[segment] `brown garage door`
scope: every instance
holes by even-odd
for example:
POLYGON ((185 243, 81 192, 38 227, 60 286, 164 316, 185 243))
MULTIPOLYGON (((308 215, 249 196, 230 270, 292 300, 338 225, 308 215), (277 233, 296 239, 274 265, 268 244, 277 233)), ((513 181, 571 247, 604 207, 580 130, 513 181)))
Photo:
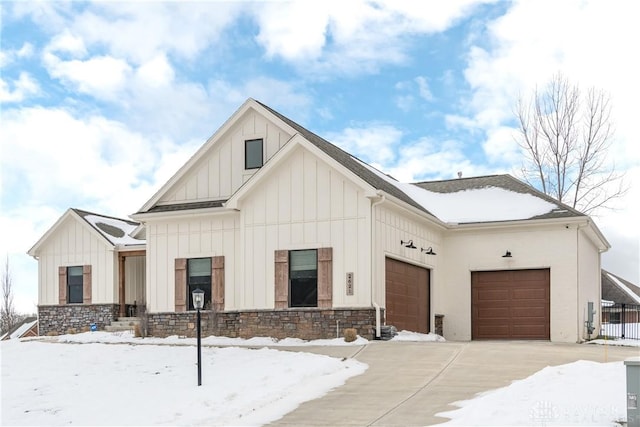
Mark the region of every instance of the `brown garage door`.
POLYGON ((405 330, 425 333, 429 333, 429 270, 389 258, 385 259, 386 282, 386 324, 395 326, 399 330, 405 330))
POLYGON ((549 269, 538 269, 534 270, 521 270, 478 272, 472 272, 472 339, 535 339, 548 340, 550 336, 550 274, 549 269))

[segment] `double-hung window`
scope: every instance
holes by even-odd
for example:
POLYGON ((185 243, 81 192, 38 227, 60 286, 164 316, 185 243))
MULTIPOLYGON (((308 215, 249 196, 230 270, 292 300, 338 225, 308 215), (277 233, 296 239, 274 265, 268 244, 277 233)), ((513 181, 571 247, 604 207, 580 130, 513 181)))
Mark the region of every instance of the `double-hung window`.
POLYGON ((67 303, 83 303, 83 266, 72 266, 67 268, 67 303))
POLYGON ((205 309, 209 309, 211 305, 212 295, 211 282, 212 284, 212 269, 211 258, 194 258, 192 259, 188 259, 187 268, 187 290, 188 310, 195 310, 193 303, 192 292, 198 288, 205 292, 205 309))
POLYGON ((317 250, 312 250, 294 250, 289 252, 289 307, 318 307, 318 285, 317 250))
POLYGON ((252 139, 245 141, 245 169, 257 169, 263 167, 263 139, 252 139))

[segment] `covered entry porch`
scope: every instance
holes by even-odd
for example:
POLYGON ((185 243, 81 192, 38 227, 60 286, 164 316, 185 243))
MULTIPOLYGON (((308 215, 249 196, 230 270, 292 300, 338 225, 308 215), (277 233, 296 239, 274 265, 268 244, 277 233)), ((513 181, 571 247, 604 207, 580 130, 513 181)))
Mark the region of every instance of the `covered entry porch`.
POLYGON ((146 250, 122 250, 118 252, 118 302, 119 306, 118 317, 138 317, 144 310, 146 303, 145 284, 146 286, 146 250))

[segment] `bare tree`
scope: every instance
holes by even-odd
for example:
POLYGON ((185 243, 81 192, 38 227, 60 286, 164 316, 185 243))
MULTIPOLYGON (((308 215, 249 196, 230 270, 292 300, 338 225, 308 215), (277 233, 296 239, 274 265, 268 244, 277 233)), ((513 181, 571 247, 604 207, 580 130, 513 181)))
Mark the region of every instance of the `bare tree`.
POLYGON ((529 99, 520 99, 517 104, 516 113, 519 124, 519 133, 517 141, 526 154, 526 161, 522 171, 524 179, 530 184, 558 200, 586 214, 591 214, 599 208, 611 208, 611 202, 626 192, 623 175, 607 162, 607 153, 613 138, 610 97, 602 91, 592 88, 583 93, 579 87, 570 83, 562 73, 557 73, 541 91, 537 89, 529 99))
POLYGON ((12 279, 9 264, 9 260, 7 255, 5 262, 5 265, 2 274, 2 305, 0 308, 0 328, 3 333, 12 328, 18 321, 19 317, 15 310, 13 299, 12 279))

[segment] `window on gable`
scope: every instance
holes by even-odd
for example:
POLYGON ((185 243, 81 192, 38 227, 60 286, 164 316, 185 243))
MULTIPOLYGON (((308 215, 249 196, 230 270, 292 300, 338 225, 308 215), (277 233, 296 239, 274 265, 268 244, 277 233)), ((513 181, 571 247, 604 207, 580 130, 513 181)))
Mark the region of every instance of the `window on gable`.
POLYGON ((250 140, 245 140, 245 169, 255 169, 259 168, 263 166, 263 139, 254 139, 250 140))
POLYGON ((318 283, 317 250, 298 250, 290 251, 289 256, 289 307, 318 307, 318 283))
POLYGON ((212 295, 211 291, 212 275, 212 269, 211 258, 195 258, 187 260, 187 290, 188 310, 195 310, 193 303, 192 292, 199 288, 205 292, 205 309, 209 309, 211 306, 212 295))
POLYGON ((73 266, 71 267, 67 267, 67 303, 83 303, 83 266, 73 266))

